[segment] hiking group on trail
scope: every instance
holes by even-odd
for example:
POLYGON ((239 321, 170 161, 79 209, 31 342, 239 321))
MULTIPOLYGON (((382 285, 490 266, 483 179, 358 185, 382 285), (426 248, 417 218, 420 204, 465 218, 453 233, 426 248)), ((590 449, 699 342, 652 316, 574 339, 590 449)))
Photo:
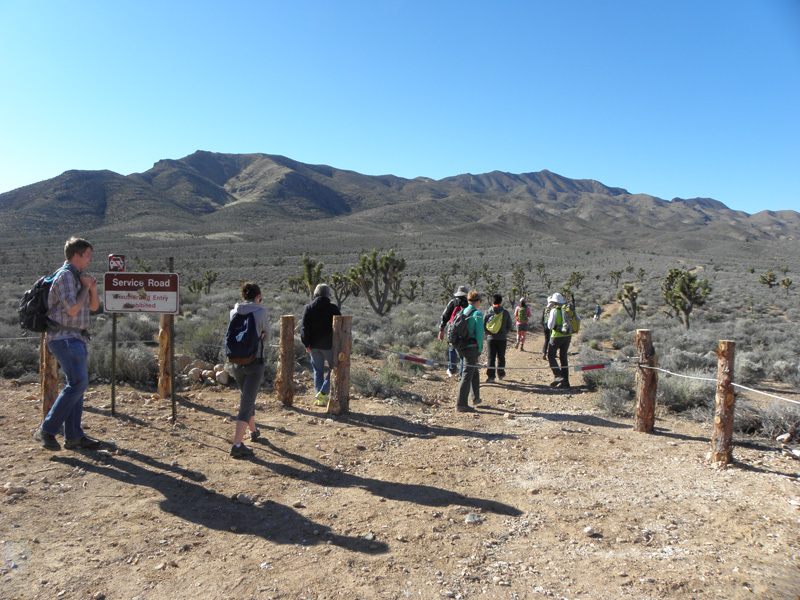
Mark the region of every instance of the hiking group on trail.
MULTIPOLYGON (((485 339, 487 343, 488 367, 486 373, 486 383, 493 383, 506 377, 506 353, 509 333, 513 328, 511 313, 502 307, 503 297, 499 294, 492 295, 492 307, 487 310, 485 315, 480 312, 481 296, 475 291, 467 292, 466 286, 459 286, 441 316, 439 339, 448 341, 448 378, 460 373, 461 378, 456 405, 457 412, 474 412, 474 406, 481 403, 478 359, 482 352, 485 339), (460 368, 456 372, 455 357, 459 358, 460 368), (467 405, 471 394, 472 406, 467 405)), ((568 351, 573 333, 579 332, 581 318, 575 313, 574 302, 568 302, 561 293, 554 293, 548 299, 541 316, 544 339, 541 358, 547 360, 554 377, 549 386, 564 389, 570 389, 568 351)), ((514 323, 516 327, 516 348, 523 352, 527 333, 530 329, 532 313, 526 298, 522 297, 514 312, 514 323)))

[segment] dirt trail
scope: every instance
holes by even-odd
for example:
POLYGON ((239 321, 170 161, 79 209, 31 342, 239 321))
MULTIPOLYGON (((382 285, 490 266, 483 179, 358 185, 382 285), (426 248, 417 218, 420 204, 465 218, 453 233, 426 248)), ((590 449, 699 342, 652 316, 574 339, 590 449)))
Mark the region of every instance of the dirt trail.
MULTIPOLYGON (((0 484, 8 483, 0 510, 0 547, 4 561, 0 578, 0 598, 214 599, 381 598, 797 598, 800 593, 800 466, 773 443, 756 439, 736 446, 734 467, 718 471, 705 462, 711 429, 664 416, 651 436, 634 433, 628 421, 595 413, 592 394, 581 387, 567 392, 546 387, 552 376, 545 370, 510 370, 506 382, 483 386, 483 403, 473 415, 453 411, 456 383, 437 368, 407 386, 433 405, 396 399, 352 398, 350 415, 331 419, 301 389, 294 408, 284 409, 271 393, 259 395, 256 418, 263 433, 253 460, 237 461, 228 456, 237 401, 234 389, 201 387, 181 395, 177 426, 170 425, 170 403, 124 387, 119 391, 118 418, 110 417, 108 387, 93 387, 88 394, 85 419, 90 434, 111 443, 102 451, 49 453, 37 447, 30 434, 39 421, 38 386, 0 382, 0 484)), ((539 353, 509 350, 509 367, 544 366, 539 353)), ((538 350, 535 337, 525 346, 538 350)))

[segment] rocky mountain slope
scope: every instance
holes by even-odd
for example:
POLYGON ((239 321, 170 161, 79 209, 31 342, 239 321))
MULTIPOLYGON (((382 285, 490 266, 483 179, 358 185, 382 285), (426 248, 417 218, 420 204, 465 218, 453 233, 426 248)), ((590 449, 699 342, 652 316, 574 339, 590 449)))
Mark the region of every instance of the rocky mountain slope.
POLYGON ((5 235, 46 233, 154 231, 233 232, 276 222, 297 223, 336 218, 361 226, 375 222, 417 232, 445 230, 469 232, 479 229, 502 235, 526 231, 553 238, 585 236, 609 243, 624 239, 651 243, 666 235, 673 238, 739 241, 797 239, 800 234, 800 214, 793 211, 763 211, 754 215, 732 210, 712 199, 665 200, 645 194, 635 194, 591 180, 572 180, 550 172, 514 174, 497 171, 479 175, 465 174, 438 180, 424 178, 406 179, 390 175, 369 176, 328 166, 304 164, 282 156, 259 154, 222 154, 200 151, 179 160, 161 160, 146 172, 124 176, 108 171, 69 171, 57 177, 0 195, 0 231, 5 235))

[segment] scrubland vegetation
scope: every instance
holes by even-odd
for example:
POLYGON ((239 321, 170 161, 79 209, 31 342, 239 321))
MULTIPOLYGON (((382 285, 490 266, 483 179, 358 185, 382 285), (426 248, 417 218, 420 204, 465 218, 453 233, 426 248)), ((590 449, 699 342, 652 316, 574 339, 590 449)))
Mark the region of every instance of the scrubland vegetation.
MULTIPOLYGON (((91 270, 102 280, 105 253, 126 253, 130 270, 166 271, 167 256, 175 257, 175 269, 181 276, 181 314, 176 317, 176 351, 214 363, 223 361, 222 336, 241 281, 248 279, 260 283, 273 324, 273 339, 278 339, 279 315, 294 314, 297 325, 309 291, 318 280, 330 283, 339 293, 343 314, 353 315, 354 353, 352 384, 361 395, 401 395, 404 382, 426 368, 394 359, 392 352, 402 352, 442 361, 447 348, 436 338, 441 311, 456 285, 466 285, 484 294, 502 292, 508 308, 524 294, 538 316, 548 295, 558 290, 573 295, 584 326, 571 347, 573 364, 615 360, 611 368, 585 373, 584 380, 597 394, 599 408, 615 415, 630 414, 634 397, 634 368, 623 359, 635 356, 635 329, 651 329, 660 368, 691 377, 715 378, 718 340, 736 341, 735 382, 775 394, 796 393, 800 387, 800 311, 790 279, 800 267, 796 253, 753 244, 731 244, 699 260, 694 253, 666 252, 507 240, 475 246, 455 237, 432 240, 361 236, 341 251, 342 243, 300 232, 286 239, 235 242, 194 239, 145 243, 138 239, 119 241, 94 239, 96 260, 91 270), (680 271, 701 290, 688 312, 665 296, 665 282, 680 271), (358 355, 384 358, 384 368, 377 374, 359 368, 358 355), (596 324, 591 318, 596 303, 604 309, 596 324), (381 264, 393 272, 387 283, 381 264)), ((0 321, 0 376, 35 381, 38 369, 38 345, 24 338, 17 324, 16 305, 21 294, 39 276, 58 267, 63 241, 53 239, 19 252, 5 252, 0 271, 5 282, 0 321)), ((145 387, 154 385, 156 370, 153 345, 158 331, 158 314, 126 314, 117 319, 117 377, 145 387)), ((737 430, 771 436, 800 428, 800 413, 795 405, 741 391, 737 403, 737 430)), ((714 407, 714 383, 661 374, 657 401, 664 410, 706 421, 714 407)), ((106 381, 110 376, 111 315, 95 316, 89 362, 90 378, 106 381)), ((311 368, 298 340, 296 356, 300 368, 311 368)))

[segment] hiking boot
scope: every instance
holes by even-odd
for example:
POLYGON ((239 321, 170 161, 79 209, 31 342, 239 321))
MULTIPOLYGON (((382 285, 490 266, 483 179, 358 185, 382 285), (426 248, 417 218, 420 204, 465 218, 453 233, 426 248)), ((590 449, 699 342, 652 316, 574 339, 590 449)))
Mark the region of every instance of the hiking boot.
POLYGON ((41 429, 41 427, 34 432, 33 437, 39 443, 42 448, 53 451, 57 451, 61 450, 61 447, 54 435, 48 433, 41 429))
POLYGON ((249 448, 242 443, 238 446, 232 445, 230 452, 230 455, 234 458, 242 458, 247 457, 255 455, 254 454, 253 450, 249 448))
POLYGON ((321 393, 323 392, 318 392, 315 396, 317 399, 315 403, 316 406, 327 406, 328 402, 328 395, 321 393))
POLYGON ((66 440, 63 446, 67 449, 88 450, 93 450, 99 448, 101 442, 84 435, 83 437, 73 440, 66 440))
POLYGON ((250 441, 253 442, 259 439, 260 435, 260 431, 261 430, 257 429, 255 430, 250 432, 249 437, 250 441))
POLYGON ((446 373, 447 375, 447 377, 451 378, 455 376, 456 375, 456 371, 454 370, 448 369, 446 373))
POLYGON ((557 387, 560 388, 564 389, 568 389, 571 387, 569 381, 565 380, 564 380, 560 382, 557 387))
POLYGON ((468 406, 456 406, 456 411, 459 412, 476 412, 474 407, 468 406))
POLYGON ((487 380, 486 378, 485 383, 495 383, 495 381, 496 381, 494 377, 487 377, 487 380))
POLYGON ((480 398, 476 398, 472 400, 473 405, 478 405, 482 403, 482 399, 480 398))
POLYGON ((521 346, 519 347, 520 351, 524 352, 524 343, 519 345, 521 346))
POLYGON ((559 378, 554 379, 554 381, 550 383, 550 387, 559 387, 562 383, 565 380, 561 377, 557 377, 559 378))

